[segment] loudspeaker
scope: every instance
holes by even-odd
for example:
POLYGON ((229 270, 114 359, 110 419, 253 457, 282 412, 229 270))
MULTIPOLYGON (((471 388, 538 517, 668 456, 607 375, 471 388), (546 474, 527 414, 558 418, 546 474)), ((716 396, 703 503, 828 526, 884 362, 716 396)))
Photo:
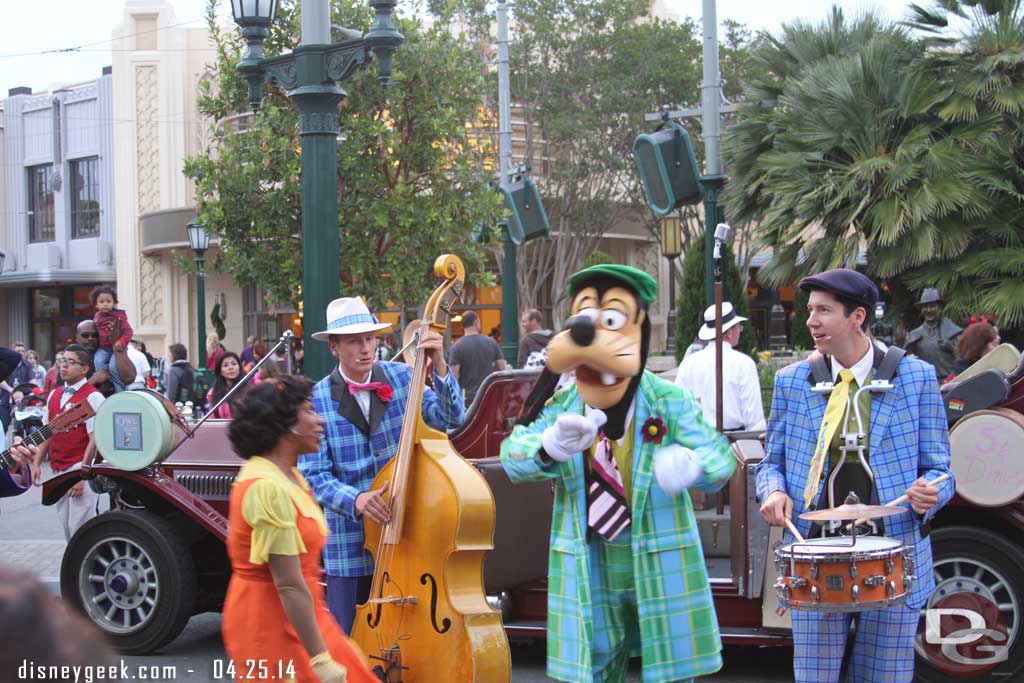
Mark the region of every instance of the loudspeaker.
POLYGON ((517 181, 499 188, 505 198, 505 204, 511 215, 507 219, 509 236, 513 243, 518 245, 535 238, 547 236, 549 232, 549 225, 545 210, 535 183, 528 177, 524 177, 517 181))
POLYGON ((691 141, 685 128, 675 123, 669 123, 654 133, 638 135, 634 142, 634 155, 649 206, 657 216, 666 216, 681 205, 699 203, 703 198, 703 187, 691 141))

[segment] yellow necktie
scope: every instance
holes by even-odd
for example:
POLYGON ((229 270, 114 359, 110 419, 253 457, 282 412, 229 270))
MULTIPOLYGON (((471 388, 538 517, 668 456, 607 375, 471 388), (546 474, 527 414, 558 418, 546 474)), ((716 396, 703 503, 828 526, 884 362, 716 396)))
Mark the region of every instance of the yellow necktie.
POLYGON ((804 493, 804 503, 806 509, 814 499, 827 457, 828 451, 836 432, 844 417, 848 401, 850 385, 855 379, 853 372, 848 369, 844 369, 839 372, 840 383, 834 387, 830 395, 819 432, 808 478, 804 493))

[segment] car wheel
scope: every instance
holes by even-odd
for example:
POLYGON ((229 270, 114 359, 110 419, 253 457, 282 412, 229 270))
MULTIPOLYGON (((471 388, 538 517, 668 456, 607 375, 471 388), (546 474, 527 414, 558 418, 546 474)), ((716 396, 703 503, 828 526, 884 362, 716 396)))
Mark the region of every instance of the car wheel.
POLYGON ((981 528, 957 526, 938 529, 932 535, 933 567, 936 589, 923 610, 915 647, 917 656, 915 681, 922 683, 950 683, 967 679, 984 680, 1012 680, 1024 667, 1024 551, 1004 537, 981 528), (928 628, 928 609, 931 609, 932 629, 928 628), (940 619, 938 610, 945 610, 940 619))
POLYGON ((196 573, 189 547, 164 519, 148 511, 115 511, 98 516, 82 526, 70 540, 61 565, 61 589, 63 597, 98 626, 121 653, 134 655, 147 654, 173 640, 182 630, 192 614, 196 595, 196 573))

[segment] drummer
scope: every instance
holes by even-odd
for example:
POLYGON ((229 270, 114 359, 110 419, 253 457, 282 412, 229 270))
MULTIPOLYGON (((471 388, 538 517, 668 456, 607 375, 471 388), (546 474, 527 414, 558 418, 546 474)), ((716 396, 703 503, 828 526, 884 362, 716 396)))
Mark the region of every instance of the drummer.
MULTIPOLYGON (((840 486, 853 489, 864 503, 885 503, 906 494, 910 505, 906 513, 884 519, 886 535, 914 548, 915 581, 904 604, 873 611, 844 613, 793 611, 794 673, 797 683, 831 683, 838 682, 851 622, 857 625, 847 682, 911 683, 914 671, 914 641, 921 609, 935 588, 928 530, 931 517, 954 496, 953 478, 933 487, 925 483, 951 471, 947 424, 933 367, 918 359, 904 355, 897 366, 891 392, 864 394, 860 402, 866 435, 864 456, 874 473, 873 483, 857 460, 845 463, 840 486)), ((808 359, 781 369, 776 376, 767 433, 765 460, 757 467, 757 491, 763 516, 771 525, 783 525, 788 517, 806 537, 812 529, 809 522, 799 519, 801 513, 830 506, 826 484, 839 460, 843 417, 848 396, 851 401, 856 390, 871 380, 884 355, 867 337, 868 323, 878 297, 877 287, 864 274, 842 267, 802 279, 799 287, 809 293, 807 324, 817 349, 826 359, 835 387, 829 397, 812 392, 815 381, 808 359)), ((834 504, 842 504, 849 490, 836 490, 834 504)), ((857 431, 852 409, 849 429, 857 431)), ((786 543, 795 540, 787 533, 786 543)))

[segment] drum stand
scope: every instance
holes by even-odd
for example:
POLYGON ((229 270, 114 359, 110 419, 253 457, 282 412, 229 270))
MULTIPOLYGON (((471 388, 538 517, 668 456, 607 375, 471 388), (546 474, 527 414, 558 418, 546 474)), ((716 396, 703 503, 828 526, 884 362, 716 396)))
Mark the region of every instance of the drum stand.
MULTIPOLYGON (((873 380, 865 386, 859 388, 852 398, 848 397, 847 405, 844 413, 842 437, 843 444, 840 448, 841 455, 839 461, 832 471, 827 482, 828 505, 831 509, 837 507, 835 496, 835 481, 846 461, 847 453, 856 452, 873 489, 875 478, 865 456, 866 445, 864 442, 866 435, 859 402, 860 396, 865 392, 882 394, 895 388, 889 380, 873 380), (851 406, 856 420, 857 431, 852 433, 848 429, 851 406)), ((811 389, 815 393, 830 395, 835 383, 819 382, 811 389)), ((842 528, 842 521, 832 520, 821 525, 822 537, 826 536, 826 524, 828 531, 837 532, 842 528)), ((872 531, 877 531, 878 527, 873 520, 867 520, 867 524, 871 527, 872 531)), ((855 543, 856 526, 851 524, 851 531, 855 543)))

